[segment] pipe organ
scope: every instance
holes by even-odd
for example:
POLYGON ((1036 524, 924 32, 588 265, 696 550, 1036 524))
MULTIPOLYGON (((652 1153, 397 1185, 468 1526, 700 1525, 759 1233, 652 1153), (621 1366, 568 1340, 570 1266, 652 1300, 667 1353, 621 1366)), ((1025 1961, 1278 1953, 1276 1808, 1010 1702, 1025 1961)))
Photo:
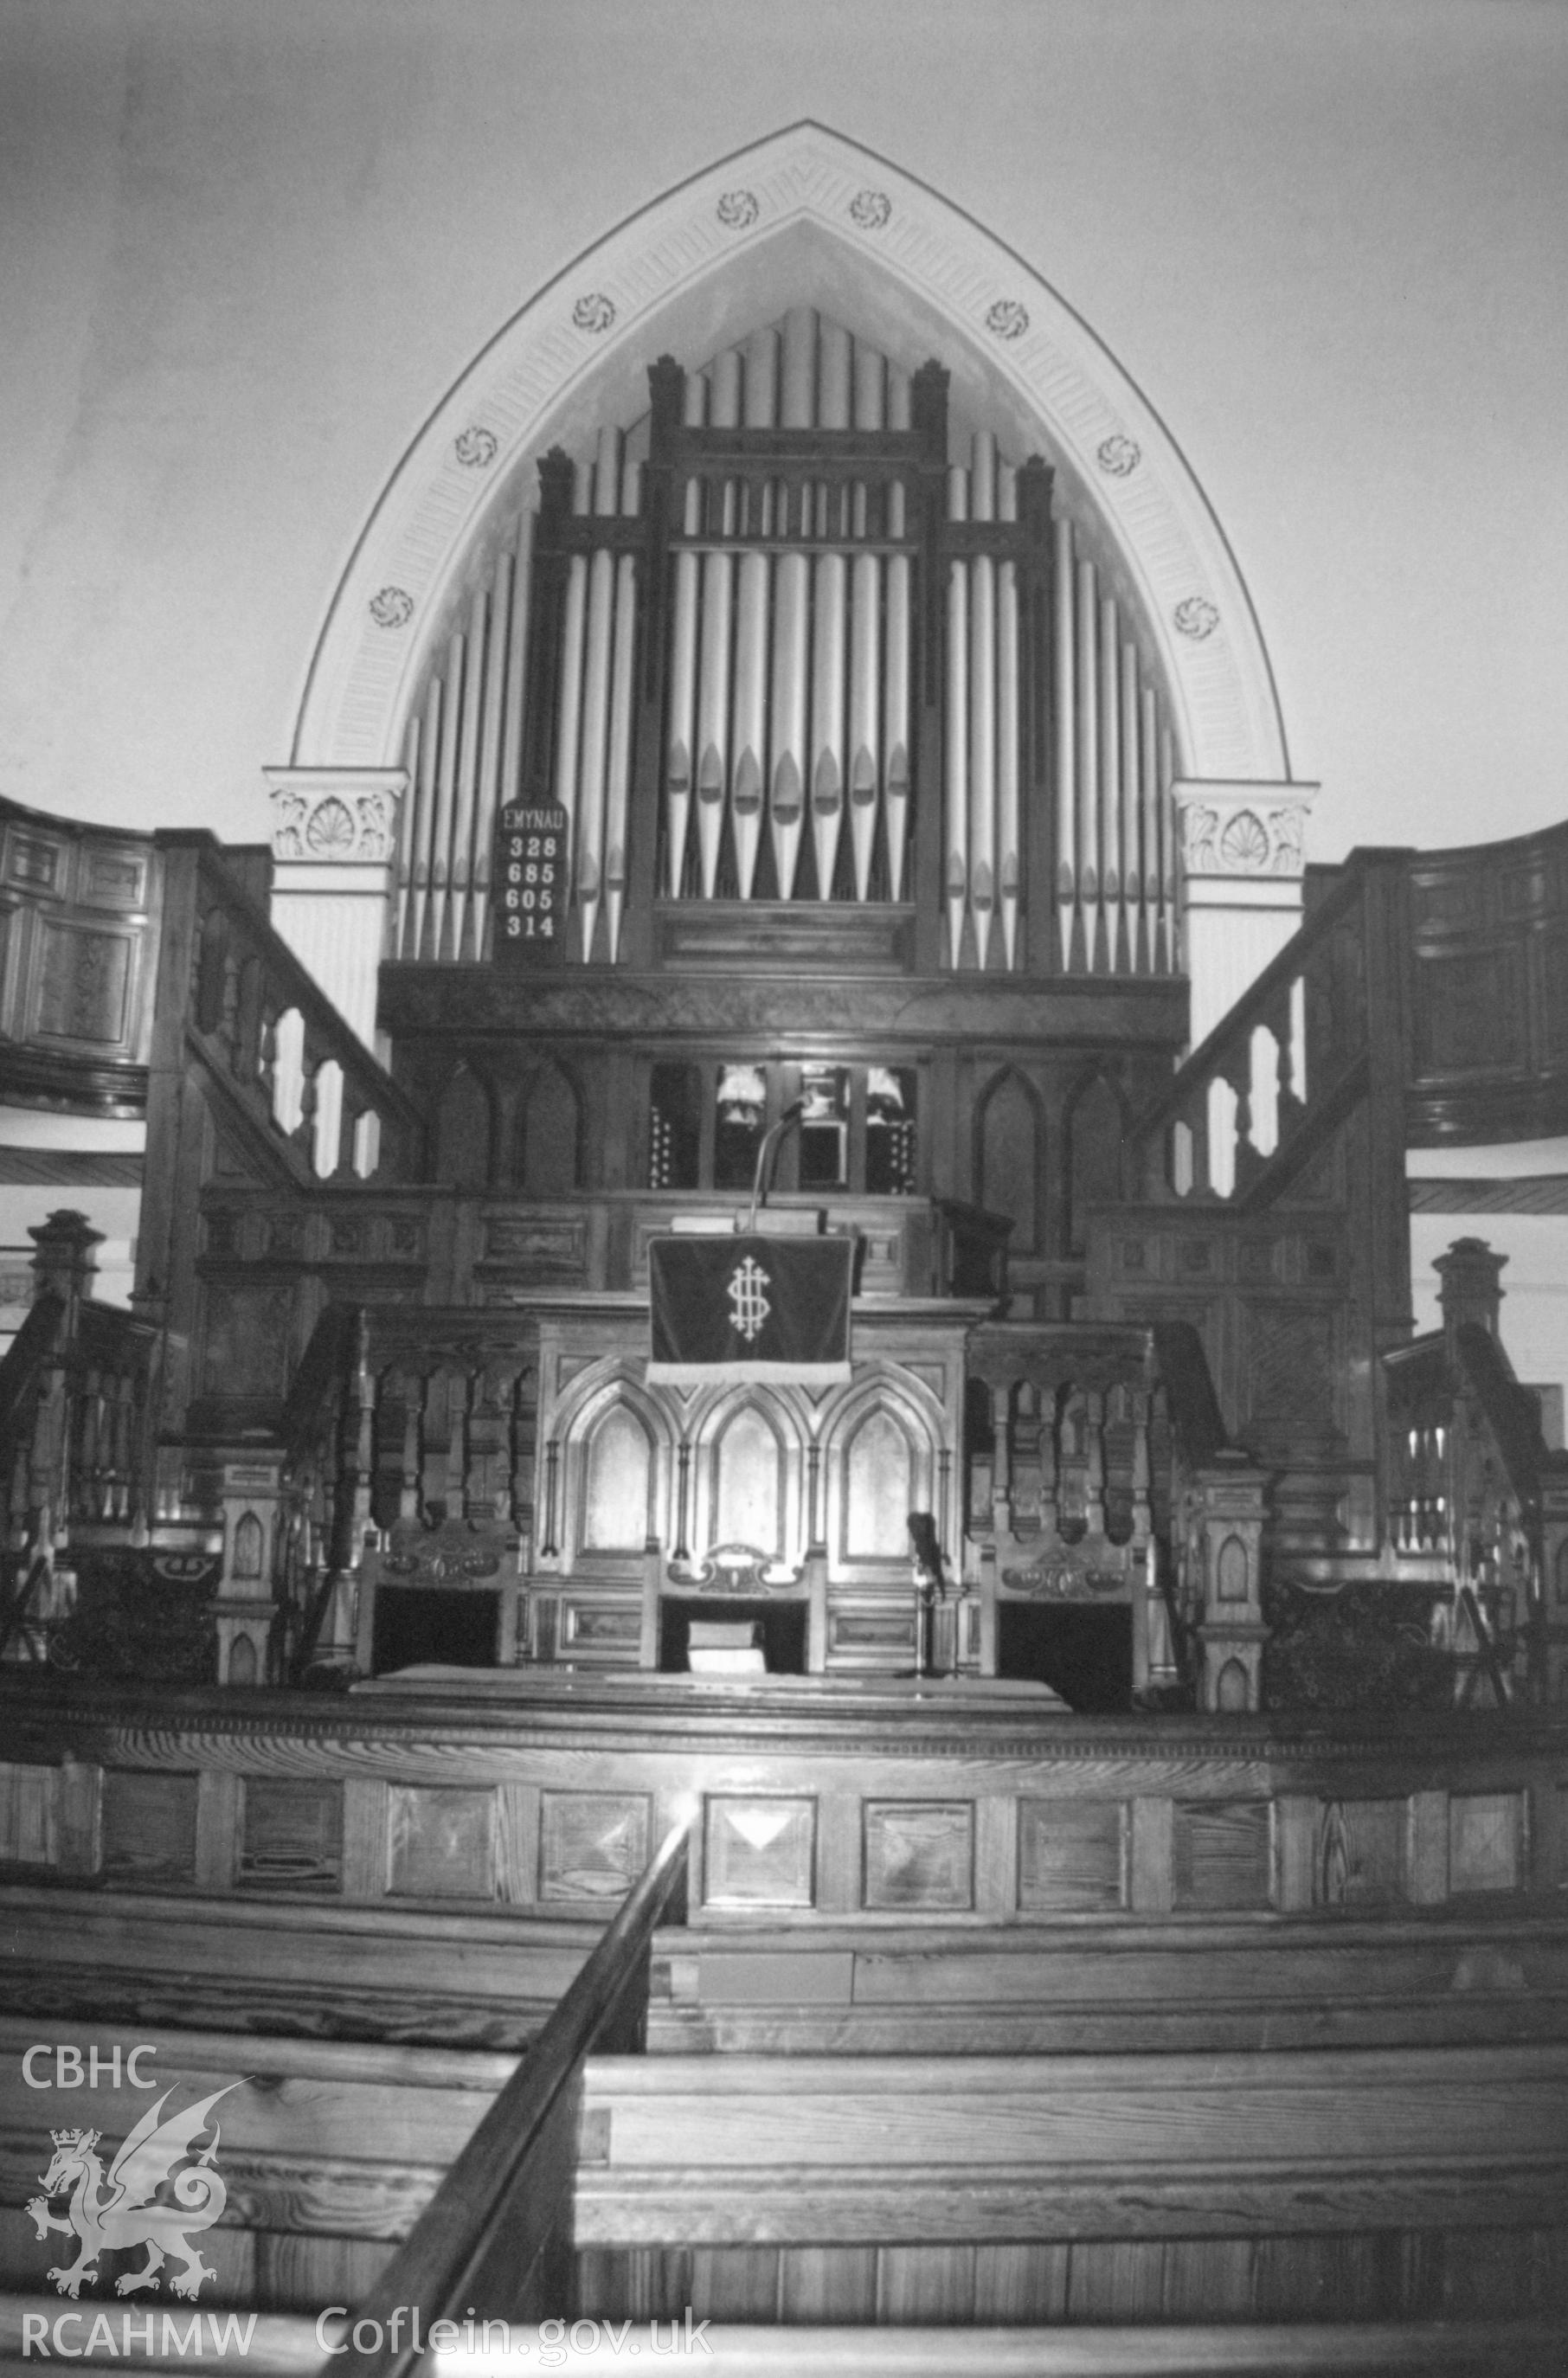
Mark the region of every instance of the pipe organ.
POLYGON ((570 962, 648 968, 662 964, 661 919, 680 911, 684 949, 705 929, 734 933, 738 913, 834 905, 887 914, 914 972, 1161 975, 1177 967, 1170 727, 1133 607, 1095 558, 1095 536, 1054 496, 1043 461, 1011 462, 984 427, 951 454, 947 373, 934 362, 911 374, 804 306, 688 374, 666 356, 650 369, 651 412, 629 431, 603 427, 592 455, 544 457, 538 510, 511 523, 472 575, 466 607, 433 656, 409 726, 392 953, 402 960, 473 961, 494 949, 492 851, 503 803, 550 804, 567 816, 572 895, 564 953, 570 962))

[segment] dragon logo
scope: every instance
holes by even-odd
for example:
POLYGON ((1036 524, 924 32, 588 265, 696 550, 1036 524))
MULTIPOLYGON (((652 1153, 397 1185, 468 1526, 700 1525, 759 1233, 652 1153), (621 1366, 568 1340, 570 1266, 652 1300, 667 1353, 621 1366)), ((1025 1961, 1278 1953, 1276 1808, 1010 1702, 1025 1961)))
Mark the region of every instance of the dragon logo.
POLYGON ((98 2148, 101 2133, 93 2129, 52 2131, 54 2156, 40 2181, 44 2192, 26 2205, 42 2241, 54 2229, 78 2240, 76 2262, 54 2266, 46 2274, 60 2293, 77 2299, 84 2281, 93 2282, 102 2252, 146 2248, 147 2264, 118 2277, 115 2291, 122 2296, 160 2286, 159 2275, 170 2256, 182 2266, 170 2275, 174 2295, 194 2300, 205 2280, 218 2276, 184 2233, 213 2226, 223 2213, 228 2192, 214 2162, 221 2133, 210 2109, 241 2083, 235 2082, 162 2122, 159 2118, 171 2092, 159 2098, 124 2140, 105 2175, 98 2148), (50 2214, 49 2200, 64 2194, 70 2198, 66 2218, 50 2214), (210 2126, 210 2144, 197 2155, 194 2141, 210 2126), (165 2184, 174 2201, 156 2201, 165 2184))

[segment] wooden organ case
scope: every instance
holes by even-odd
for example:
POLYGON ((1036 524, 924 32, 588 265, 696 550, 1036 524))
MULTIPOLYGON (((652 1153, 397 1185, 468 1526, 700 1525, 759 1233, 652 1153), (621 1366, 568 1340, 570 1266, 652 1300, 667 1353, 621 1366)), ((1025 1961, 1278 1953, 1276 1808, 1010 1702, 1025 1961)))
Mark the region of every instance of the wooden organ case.
MULTIPOLYGON (((833 325, 796 315, 689 374, 666 355, 649 369, 650 413, 636 439, 605 430, 592 461, 544 457, 537 515, 475 604, 413 727, 394 959, 383 971, 382 1014, 404 1083, 436 1118, 434 1170, 454 1209, 449 1272, 430 1297, 514 1307, 536 1338, 535 1498, 521 1544, 518 1656, 596 1668, 659 1665, 693 1612, 758 1618, 771 1664, 832 1674, 909 1669, 916 1651, 908 1514, 931 1512, 950 1579, 976 1574, 975 1527, 991 1523, 990 1389, 970 1375, 969 1340, 986 1319, 1070 1320, 1090 1200, 1114 1190, 1123 1120, 1155 1093, 1185 1033, 1185 989, 1174 973, 1167 744, 1148 673, 1053 506, 1051 471, 1036 457, 1011 467, 982 428, 961 466, 950 461, 949 373, 935 360, 904 377, 833 325), (828 1392, 752 1386, 679 1391, 646 1383, 648 1241, 669 1229, 730 1229, 748 1203, 763 1136, 789 1116, 764 1227, 855 1231, 860 1243, 851 1383, 828 1392), (548 862, 520 834, 554 834, 548 862)), ((997 1629, 972 1594, 942 1613, 944 1662, 970 1674, 995 1667, 997 1629)), ((1082 1425, 1062 1405, 1064 1461, 1082 1425)))

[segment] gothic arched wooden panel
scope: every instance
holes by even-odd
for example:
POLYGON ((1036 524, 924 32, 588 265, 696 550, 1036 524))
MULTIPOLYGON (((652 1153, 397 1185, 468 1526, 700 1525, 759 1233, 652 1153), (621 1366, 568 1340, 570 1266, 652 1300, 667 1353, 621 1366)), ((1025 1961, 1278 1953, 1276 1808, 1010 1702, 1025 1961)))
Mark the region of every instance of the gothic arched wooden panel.
POLYGON ((1040 1192, 1046 1176, 1042 1155, 1043 1127, 1039 1101, 1032 1085, 1011 1066, 992 1078, 981 1095, 976 1114, 977 1202, 987 1210, 1012 1218, 1014 1226, 1008 1250, 1014 1255, 1034 1255, 1044 1247, 1040 1192))
POLYGON ((727 1419, 711 1445, 709 1543, 744 1543, 782 1559, 785 1551, 785 1449, 759 1406, 747 1400, 727 1419))
POLYGON ((581 1147, 582 1124, 581 1103, 575 1085, 557 1065, 545 1067, 532 1084, 519 1123, 517 1175, 520 1186, 529 1195, 547 1197, 572 1194, 582 1185, 581 1147))
POLYGON ((867 1411, 844 1443, 840 1550, 845 1560, 899 1559, 908 1555, 908 1513, 917 1507, 916 1449, 905 1424, 885 1406, 877 1406, 867 1411))
POLYGON ((582 1495, 580 1540, 585 1550, 642 1551, 650 1531, 654 1447, 640 1417, 623 1402, 614 1402, 593 1424, 582 1451, 582 1495))
POLYGON ((441 1097, 437 1123, 437 1179, 445 1185, 465 1188, 483 1188, 489 1180, 491 1138, 490 1099, 484 1085, 467 1067, 460 1065, 441 1097))
POLYGON ((1070 1245, 1074 1254, 1085 1251, 1088 1218, 1095 1207, 1114 1202, 1121 1194, 1121 1152, 1126 1121, 1121 1103, 1110 1081, 1098 1073, 1076 1094, 1067 1117, 1067 1174, 1070 1245))

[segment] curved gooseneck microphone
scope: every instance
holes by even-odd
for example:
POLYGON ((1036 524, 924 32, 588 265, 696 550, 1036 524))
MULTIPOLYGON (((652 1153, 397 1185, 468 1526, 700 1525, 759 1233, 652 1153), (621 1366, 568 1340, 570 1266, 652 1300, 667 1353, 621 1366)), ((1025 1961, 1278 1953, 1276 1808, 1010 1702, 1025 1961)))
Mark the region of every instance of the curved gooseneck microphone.
POLYGON ((807 1099, 799 1096, 784 1108, 777 1122, 764 1134, 758 1151, 752 1196, 747 1222, 748 1233, 754 1230, 760 1206, 765 1202, 765 1188, 777 1148, 785 1132, 798 1123, 806 1111, 807 1099))

